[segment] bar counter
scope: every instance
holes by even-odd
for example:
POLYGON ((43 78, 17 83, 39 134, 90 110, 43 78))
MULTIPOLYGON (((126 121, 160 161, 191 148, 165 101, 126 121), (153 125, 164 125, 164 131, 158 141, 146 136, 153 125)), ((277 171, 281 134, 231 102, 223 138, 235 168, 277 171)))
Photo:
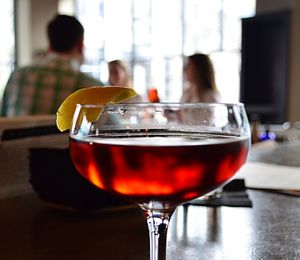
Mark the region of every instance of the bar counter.
MULTIPOLYGON (((0 259, 16 260, 20 259, 41 260, 65 259, 138 260, 148 259, 148 237, 147 228, 141 212, 137 207, 115 210, 108 210, 91 213, 81 213, 50 208, 34 194, 29 194, 18 197, 0 200, 0 259)), ((198 206, 179 207, 173 216, 169 227, 167 259, 171 260, 180 259, 272 259, 300 259, 300 198, 267 192, 250 190, 248 192, 253 204, 253 208, 241 208, 221 207, 217 208, 198 206)))

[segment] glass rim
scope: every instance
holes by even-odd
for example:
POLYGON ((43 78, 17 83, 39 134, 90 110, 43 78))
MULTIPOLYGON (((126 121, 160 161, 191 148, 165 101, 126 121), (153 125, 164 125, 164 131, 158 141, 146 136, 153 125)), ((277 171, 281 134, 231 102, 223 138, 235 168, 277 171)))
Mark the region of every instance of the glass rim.
POLYGON ((240 102, 232 103, 205 103, 201 102, 197 103, 173 102, 161 102, 157 103, 147 102, 134 102, 130 103, 118 103, 98 104, 94 104, 90 103, 84 104, 76 103, 76 107, 85 108, 89 108, 110 107, 114 108, 119 107, 141 107, 139 108, 148 107, 163 107, 170 108, 172 107, 177 108, 181 107, 190 108, 197 107, 202 108, 223 107, 228 107, 232 106, 239 107, 244 109, 245 105, 244 104, 240 102))

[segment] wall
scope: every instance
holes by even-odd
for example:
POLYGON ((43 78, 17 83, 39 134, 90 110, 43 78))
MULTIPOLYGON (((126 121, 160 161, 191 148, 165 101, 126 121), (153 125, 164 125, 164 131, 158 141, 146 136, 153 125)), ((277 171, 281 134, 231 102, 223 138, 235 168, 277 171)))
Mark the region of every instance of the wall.
POLYGON ((31 0, 20 0, 16 1, 16 7, 17 17, 16 24, 17 46, 17 59, 18 65, 22 66, 25 65, 30 64, 32 59, 31 54, 32 49, 31 32, 31 0))
POLYGON ((294 2, 296 1, 292 0, 256 0, 256 9, 257 13, 260 13, 273 11, 277 11, 285 9, 289 9, 293 8, 294 2))
POLYGON ((300 1, 296 0, 294 2, 295 4, 293 10, 292 20, 291 37, 291 53, 290 60, 291 58, 290 69, 291 69, 290 74, 290 84, 289 107, 289 117, 291 121, 300 120, 300 72, 299 74, 300 68, 300 1))
POLYGON ((291 19, 290 42, 290 61, 289 68, 290 72, 289 76, 288 103, 288 119, 291 121, 295 121, 300 120, 300 63, 300 0, 257 0, 257 13, 259 14, 283 10, 291 10, 291 19))
POLYGON ((30 64, 33 62, 34 54, 38 51, 42 50, 46 50, 48 46, 47 42, 46 31, 46 27, 49 20, 57 13, 58 7, 58 0, 16 0, 17 18, 17 37, 18 41, 17 52, 17 58, 18 66, 22 66, 30 64))
POLYGON ((32 55, 33 55, 38 51, 43 51, 47 50, 48 46, 47 36, 46 32, 46 28, 49 21, 58 11, 58 0, 31 0, 31 9, 32 17, 31 21, 32 35, 32 55))

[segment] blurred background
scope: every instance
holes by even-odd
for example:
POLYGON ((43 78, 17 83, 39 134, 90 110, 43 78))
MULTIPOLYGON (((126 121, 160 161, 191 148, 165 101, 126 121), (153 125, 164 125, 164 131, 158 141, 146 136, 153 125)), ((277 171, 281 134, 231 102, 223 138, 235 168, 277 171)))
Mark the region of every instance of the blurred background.
POLYGON ((0 98, 9 75, 16 66, 23 66, 38 61, 47 51, 47 40, 45 30, 47 22, 57 13, 75 15, 85 27, 85 60, 81 70, 105 82, 108 80, 108 62, 115 59, 120 59, 129 63, 132 72, 133 86, 140 95, 144 96, 150 88, 157 87, 161 101, 178 101, 182 93, 184 57, 199 52, 209 54, 215 67, 217 85, 224 102, 244 101, 249 114, 258 114, 263 122, 282 123, 286 121, 296 121, 300 119, 300 72, 300 1, 294 0, 135 0, 2 0, 0 12, 2 40, 0 44, 0 98))

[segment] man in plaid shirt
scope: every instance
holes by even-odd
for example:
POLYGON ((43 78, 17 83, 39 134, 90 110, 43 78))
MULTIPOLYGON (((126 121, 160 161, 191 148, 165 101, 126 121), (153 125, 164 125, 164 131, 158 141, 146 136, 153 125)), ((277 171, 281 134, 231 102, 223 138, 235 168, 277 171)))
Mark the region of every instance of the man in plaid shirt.
POLYGON ((49 52, 42 62, 38 64, 17 69, 11 74, 5 89, 2 103, 1 116, 15 116, 39 114, 55 114, 60 104, 68 95, 77 90, 84 87, 95 86, 95 85, 102 86, 102 82, 91 77, 86 74, 79 71, 80 63, 83 57, 83 43, 84 29, 78 20, 72 16, 62 15, 57 15, 48 25, 47 29, 49 44, 49 52))

